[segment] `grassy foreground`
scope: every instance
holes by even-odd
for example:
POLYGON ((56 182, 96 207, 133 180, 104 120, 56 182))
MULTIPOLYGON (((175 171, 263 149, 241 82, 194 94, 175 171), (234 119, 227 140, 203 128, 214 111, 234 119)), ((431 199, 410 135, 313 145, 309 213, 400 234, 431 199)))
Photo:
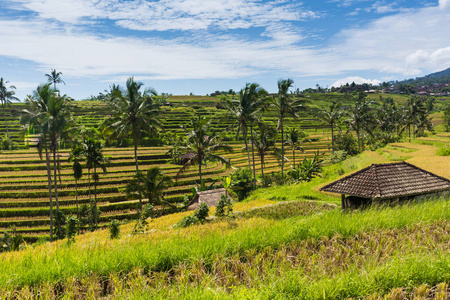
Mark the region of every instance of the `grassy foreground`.
POLYGON ((152 221, 148 233, 136 236, 129 235, 133 224, 122 225, 121 239, 109 240, 107 230, 76 237, 76 243, 68 244, 64 241, 27 248, 17 252, 0 254, 0 298, 32 299, 36 298, 93 299, 169 299, 328 299, 385 297, 389 299, 420 298, 433 298, 444 299, 450 295, 446 282, 450 282, 450 201, 446 198, 394 207, 381 207, 347 213, 343 213, 337 208, 338 198, 318 192, 318 186, 374 162, 383 162, 405 156, 419 164, 428 162, 435 173, 444 172, 444 166, 433 163, 441 158, 434 155, 437 148, 432 145, 398 144, 379 152, 368 152, 326 169, 323 178, 317 178, 310 183, 284 187, 278 187, 257 191, 246 201, 235 205, 234 210, 243 212, 231 220, 218 220, 184 229, 176 229, 171 226, 190 212, 166 216, 152 221), (408 147, 415 151, 406 151, 401 147, 408 147))

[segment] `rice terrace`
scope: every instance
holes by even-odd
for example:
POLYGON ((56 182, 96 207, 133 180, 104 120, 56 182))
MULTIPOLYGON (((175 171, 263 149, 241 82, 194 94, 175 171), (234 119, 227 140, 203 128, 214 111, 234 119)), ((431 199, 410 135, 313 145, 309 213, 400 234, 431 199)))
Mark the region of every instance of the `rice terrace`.
POLYGON ((450 144, 450 82, 436 84, 433 92, 421 96, 411 87, 409 93, 401 92, 402 84, 380 85, 344 85, 339 88, 294 90, 292 79, 279 80, 277 93, 269 93, 257 84, 247 84, 239 91, 218 91, 206 96, 176 96, 145 90, 142 84, 130 76, 124 85, 112 84, 109 90, 87 100, 74 100, 60 93, 57 87, 62 74, 54 70, 48 75, 49 83, 41 85, 21 102, 14 97, 14 88, 1 78, 1 98, 5 114, 1 124, 0 189, 1 264, 0 287, 2 299, 389 299, 450 299, 450 199, 450 144))

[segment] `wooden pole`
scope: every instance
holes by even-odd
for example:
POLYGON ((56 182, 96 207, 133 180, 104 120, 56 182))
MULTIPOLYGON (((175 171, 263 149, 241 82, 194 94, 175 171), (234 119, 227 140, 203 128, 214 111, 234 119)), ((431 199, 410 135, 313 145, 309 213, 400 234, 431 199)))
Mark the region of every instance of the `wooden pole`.
POLYGON ((341 206, 342 210, 345 210, 346 206, 345 199, 345 195, 343 194, 341 194, 341 206))

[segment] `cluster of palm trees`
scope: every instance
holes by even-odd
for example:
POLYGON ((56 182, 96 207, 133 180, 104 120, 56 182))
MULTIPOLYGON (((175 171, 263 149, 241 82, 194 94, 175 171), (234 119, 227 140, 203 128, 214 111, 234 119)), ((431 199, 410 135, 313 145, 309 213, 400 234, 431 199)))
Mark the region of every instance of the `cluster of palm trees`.
POLYGON ((352 130, 356 133, 357 141, 357 148, 360 153, 365 143, 362 141, 363 133, 368 144, 374 145, 379 144, 384 145, 388 143, 398 141, 406 130, 408 131, 409 141, 413 137, 424 135, 425 130, 433 131, 434 129, 431 121, 430 114, 433 107, 433 99, 415 96, 412 97, 406 101, 405 105, 401 106, 395 103, 391 97, 384 98, 380 96, 380 104, 368 99, 364 92, 360 92, 353 95, 353 104, 348 107, 337 101, 332 101, 328 108, 320 111, 319 116, 331 129, 332 151, 335 152, 335 130, 341 131, 342 127, 346 128, 346 135, 352 130))
MULTIPOLYGON (((247 84, 240 92, 237 99, 227 100, 225 106, 228 111, 228 115, 234 122, 233 127, 237 127, 237 137, 242 133, 248 158, 249 169, 253 171, 253 187, 256 188, 256 171, 254 154, 256 149, 256 153, 260 158, 261 166, 264 166, 264 158, 267 153, 274 153, 281 161, 281 177, 283 178, 284 174, 285 154, 285 134, 284 121, 288 117, 298 118, 298 111, 304 107, 298 98, 293 98, 289 91, 294 83, 292 79, 278 80, 278 93, 273 96, 269 96, 269 94, 256 83, 247 84), (277 114, 278 122, 277 128, 274 128, 262 121, 261 113, 271 109, 275 110, 277 114), (276 142, 278 138, 278 129, 281 134, 281 151, 276 146, 276 142), (248 137, 250 131, 251 150, 249 146, 248 137), (250 151, 253 155, 250 159, 250 151), (255 127, 260 130, 254 130, 255 127)), ((264 180, 264 174, 263 167, 261 167, 261 175, 264 180)), ((293 141, 294 145, 299 141, 293 141)), ((290 140, 291 145, 293 140, 290 140)))

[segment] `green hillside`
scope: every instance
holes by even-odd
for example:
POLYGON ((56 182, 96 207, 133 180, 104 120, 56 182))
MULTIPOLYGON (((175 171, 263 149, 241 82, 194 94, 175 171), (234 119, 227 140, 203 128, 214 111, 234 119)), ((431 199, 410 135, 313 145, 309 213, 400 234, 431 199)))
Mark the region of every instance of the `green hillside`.
POLYGON ((322 177, 303 184, 257 190, 246 201, 234 204, 235 218, 213 219, 204 224, 183 228, 173 228, 174 224, 191 212, 178 213, 152 220, 146 233, 130 236, 133 224, 122 225, 119 239, 111 240, 105 230, 78 236, 72 244, 63 241, 37 246, 29 246, 20 251, 1 254, 0 290, 2 298, 31 298, 98 299, 295 299, 411 299, 446 299, 449 294, 447 283, 450 279, 450 256, 448 224, 450 220, 449 200, 445 198, 393 207, 376 207, 366 210, 344 213, 337 207, 340 198, 318 192, 318 187, 368 165, 401 158, 449 179, 450 171, 445 166, 450 160, 434 155, 439 146, 446 138, 423 138, 413 144, 403 143, 394 144, 377 152, 368 151, 325 169, 322 177))

